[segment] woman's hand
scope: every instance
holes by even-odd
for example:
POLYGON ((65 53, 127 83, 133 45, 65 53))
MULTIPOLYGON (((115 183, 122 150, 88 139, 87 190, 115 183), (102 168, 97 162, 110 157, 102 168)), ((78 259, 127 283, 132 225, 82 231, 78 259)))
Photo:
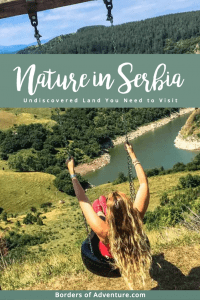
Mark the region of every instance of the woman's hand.
POLYGON ((75 166, 74 159, 72 156, 69 160, 68 158, 65 163, 69 171, 70 175, 76 174, 75 173, 75 169, 74 171, 75 166))
POLYGON ((127 142, 125 142, 125 148, 129 155, 130 155, 131 159, 135 159, 136 157, 136 156, 133 149, 132 145, 127 142))
POLYGON ((129 154, 130 156, 132 152, 133 154, 133 149, 132 145, 127 142, 125 142, 125 148, 126 150, 129 154))

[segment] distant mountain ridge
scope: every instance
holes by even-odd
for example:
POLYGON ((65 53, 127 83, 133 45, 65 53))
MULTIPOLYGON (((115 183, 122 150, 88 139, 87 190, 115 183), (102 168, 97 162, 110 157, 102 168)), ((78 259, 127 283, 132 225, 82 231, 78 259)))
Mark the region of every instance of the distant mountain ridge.
MULTIPOLYGON (((21 50, 22 50, 30 46, 35 45, 36 45, 36 42, 32 43, 27 45, 27 44, 12 45, 8 46, 6 46, 0 45, 0 54, 14 54, 21 50)), ((47 41, 48 40, 43 40, 42 43, 46 43, 47 41)))
POLYGON ((10 54, 14 53, 13 54, 19 51, 20 50, 21 50, 27 47, 27 45, 17 45, 5 46, 1 46, 0 44, 0 54, 10 54))

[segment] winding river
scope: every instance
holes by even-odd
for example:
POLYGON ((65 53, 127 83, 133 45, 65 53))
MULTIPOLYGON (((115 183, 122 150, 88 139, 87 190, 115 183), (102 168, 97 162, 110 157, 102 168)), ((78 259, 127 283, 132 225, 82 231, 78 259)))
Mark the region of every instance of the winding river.
MULTIPOLYGON (((175 119, 167 124, 152 131, 148 132, 132 141, 131 142, 137 155, 138 160, 140 160, 144 168, 145 169, 149 169, 163 166, 166 170, 172 167, 178 162, 189 163, 198 152, 199 151, 189 151, 178 149, 174 146, 174 141, 178 133, 181 128, 185 123, 188 117, 188 114, 175 119)), ((110 149, 109 152, 111 156, 111 160, 109 164, 102 168, 94 172, 92 172, 84 176, 84 177, 88 179, 90 183, 94 185, 98 185, 103 184, 116 179, 119 172, 124 172, 125 175, 127 175, 127 157, 126 152, 123 145, 119 145, 110 149)), ((133 173, 134 177, 135 175, 134 171, 133 173)))

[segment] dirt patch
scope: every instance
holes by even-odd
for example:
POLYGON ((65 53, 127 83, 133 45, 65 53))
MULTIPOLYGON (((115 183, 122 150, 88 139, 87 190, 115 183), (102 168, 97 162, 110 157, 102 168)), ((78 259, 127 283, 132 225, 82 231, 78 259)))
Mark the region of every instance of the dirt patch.
POLYGON ((199 152, 200 146, 200 140, 198 136, 199 132, 199 126, 196 124, 195 119, 196 116, 199 116, 200 112, 200 111, 199 107, 198 109, 195 109, 179 132, 174 142, 175 146, 180 149, 189 150, 198 150, 199 152))
POLYGON ((200 54, 200 51, 199 44, 197 44, 194 52, 196 54, 200 54))
POLYGON ((11 127, 15 124, 16 124, 17 120, 17 117, 12 113, 4 111, 0 111, 0 128, 3 129, 7 129, 11 127))
POLYGON ((107 165, 110 161, 110 155, 107 153, 104 154, 98 158, 94 160, 90 163, 86 163, 78 165, 75 169, 75 172, 80 174, 83 175, 84 175, 90 172, 94 172, 94 171, 103 167, 107 165))

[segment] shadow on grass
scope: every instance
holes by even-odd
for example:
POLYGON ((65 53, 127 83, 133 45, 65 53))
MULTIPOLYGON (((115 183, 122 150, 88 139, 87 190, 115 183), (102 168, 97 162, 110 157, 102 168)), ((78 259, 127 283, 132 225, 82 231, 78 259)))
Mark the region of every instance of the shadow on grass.
POLYGON ((152 289, 155 290, 199 290, 200 288, 200 267, 196 267, 192 269, 191 270, 187 277, 174 265, 171 263, 165 260, 164 255, 163 253, 162 253, 158 255, 154 255, 152 258, 152 265, 150 270, 150 274, 151 278, 157 281, 157 286, 152 289))

